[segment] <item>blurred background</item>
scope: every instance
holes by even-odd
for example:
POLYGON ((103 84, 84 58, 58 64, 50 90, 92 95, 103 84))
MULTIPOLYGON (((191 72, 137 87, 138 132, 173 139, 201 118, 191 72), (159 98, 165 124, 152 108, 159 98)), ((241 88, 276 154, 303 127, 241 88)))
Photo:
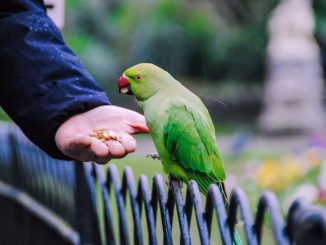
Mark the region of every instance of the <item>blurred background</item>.
MULTIPOLYGON (((326 2, 322 0, 268 0, 262 1, 240 0, 138 0, 137 2, 129 0, 68 0, 65 7, 65 24, 63 31, 66 42, 76 52, 92 75, 108 94, 113 104, 140 111, 133 97, 120 95, 117 89, 118 78, 126 68, 141 62, 153 63, 167 70, 177 79, 200 97, 208 108, 215 123, 218 143, 228 176, 227 187, 229 191, 235 186, 242 186, 248 194, 253 206, 265 188, 276 192, 285 211, 294 198, 303 196, 316 203, 326 205, 326 112, 325 101, 326 37, 326 2)), ((114 161, 120 169, 131 165, 137 177, 144 173, 150 177, 157 173, 162 173, 161 162, 145 158, 147 154, 156 152, 149 135, 136 136, 138 141, 138 151, 123 159, 114 161)), ((1 120, 11 120, 1 111, 0 116, 1 120)))

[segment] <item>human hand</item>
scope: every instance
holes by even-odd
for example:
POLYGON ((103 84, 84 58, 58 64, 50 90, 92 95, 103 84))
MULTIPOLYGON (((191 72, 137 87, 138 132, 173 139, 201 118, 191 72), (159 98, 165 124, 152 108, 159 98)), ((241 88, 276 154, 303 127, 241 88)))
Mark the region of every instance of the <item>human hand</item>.
POLYGON ((60 126, 55 135, 55 141, 58 148, 62 152, 67 156, 80 161, 92 161, 103 164, 114 158, 119 158, 123 157, 127 154, 135 151, 137 147, 136 140, 130 135, 141 133, 149 133, 144 117, 139 113, 119 107, 110 105, 106 105, 97 107, 91 110, 74 116, 70 118, 60 126), (106 130, 114 132, 120 139, 119 141, 111 139, 106 141, 102 141, 94 137, 89 136, 91 131, 98 127, 105 128, 106 130))

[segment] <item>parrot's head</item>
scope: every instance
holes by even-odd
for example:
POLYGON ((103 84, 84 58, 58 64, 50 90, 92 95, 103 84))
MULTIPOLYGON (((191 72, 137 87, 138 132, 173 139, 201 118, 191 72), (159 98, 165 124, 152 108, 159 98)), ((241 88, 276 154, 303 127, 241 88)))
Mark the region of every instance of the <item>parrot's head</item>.
POLYGON ((123 74, 120 78, 118 84, 119 91, 129 95, 134 95, 138 101, 143 101, 149 98, 159 91, 162 88, 166 85, 167 81, 172 80, 166 78, 171 78, 170 74, 162 69, 152 64, 148 63, 143 63, 134 66, 125 70, 123 74))

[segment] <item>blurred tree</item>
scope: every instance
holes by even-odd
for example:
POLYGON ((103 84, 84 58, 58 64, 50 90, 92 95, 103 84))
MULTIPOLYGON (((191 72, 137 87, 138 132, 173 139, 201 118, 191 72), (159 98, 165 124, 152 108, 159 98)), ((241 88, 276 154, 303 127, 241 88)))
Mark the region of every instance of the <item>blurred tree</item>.
POLYGON ((322 68, 323 66, 324 76, 326 79, 326 1, 322 0, 314 0, 313 2, 313 6, 315 14, 315 19, 316 23, 315 32, 316 39, 320 47, 321 52, 322 68))
POLYGON ((267 44, 267 30, 266 32, 267 21, 270 13, 278 1, 274 0, 260 1, 260 2, 249 0, 242 1, 236 0, 223 0, 221 1, 205 0, 215 11, 217 18, 218 25, 216 33, 217 37, 215 48, 213 48, 212 62, 210 62, 218 72, 218 79, 226 80, 224 79, 246 82, 262 82, 265 74, 265 51, 267 44))
POLYGON ((67 25, 65 33, 69 44, 80 55, 94 76, 108 89, 112 86, 106 81, 116 79, 123 69, 138 62, 152 62, 170 71, 177 76, 192 77, 213 81, 233 80, 247 82, 257 82, 262 81, 264 73, 264 56, 267 40, 265 28, 267 16, 275 1, 270 0, 257 3, 249 0, 243 1, 218 1, 206 0, 201 2, 188 0, 175 0, 137 1, 137 4, 129 0, 111 0, 107 1, 101 0, 88 1, 84 0, 67 1, 67 25))
POLYGON ((95 0, 91 1, 79 0, 80 1, 68 1, 67 28, 65 31, 65 36, 67 41, 70 45, 81 57, 90 71, 106 90, 111 90, 112 84, 107 81, 116 78, 117 74, 121 72, 120 62, 117 58, 116 48, 119 44, 119 37, 114 25, 110 24, 110 17, 115 9, 119 8, 117 1, 107 1, 95 0))

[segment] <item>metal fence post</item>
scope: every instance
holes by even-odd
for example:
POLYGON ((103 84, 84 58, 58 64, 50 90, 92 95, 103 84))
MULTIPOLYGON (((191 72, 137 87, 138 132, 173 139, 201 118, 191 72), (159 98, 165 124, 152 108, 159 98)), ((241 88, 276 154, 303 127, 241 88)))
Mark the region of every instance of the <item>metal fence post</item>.
POLYGON ((325 208, 313 206, 308 204, 305 200, 299 199, 292 204, 288 213, 287 220, 287 233, 292 244, 303 245, 311 244, 318 245, 322 245, 326 244, 326 212, 325 208))
POLYGON ((99 221, 96 202, 96 194, 95 190, 94 179, 92 175, 92 167, 91 163, 84 163, 76 161, 75 163, 76 181, 76 219, 77 229, 80 235, 81 243, 84 244, 102 244, 100 230, 99 225, 99 221))

